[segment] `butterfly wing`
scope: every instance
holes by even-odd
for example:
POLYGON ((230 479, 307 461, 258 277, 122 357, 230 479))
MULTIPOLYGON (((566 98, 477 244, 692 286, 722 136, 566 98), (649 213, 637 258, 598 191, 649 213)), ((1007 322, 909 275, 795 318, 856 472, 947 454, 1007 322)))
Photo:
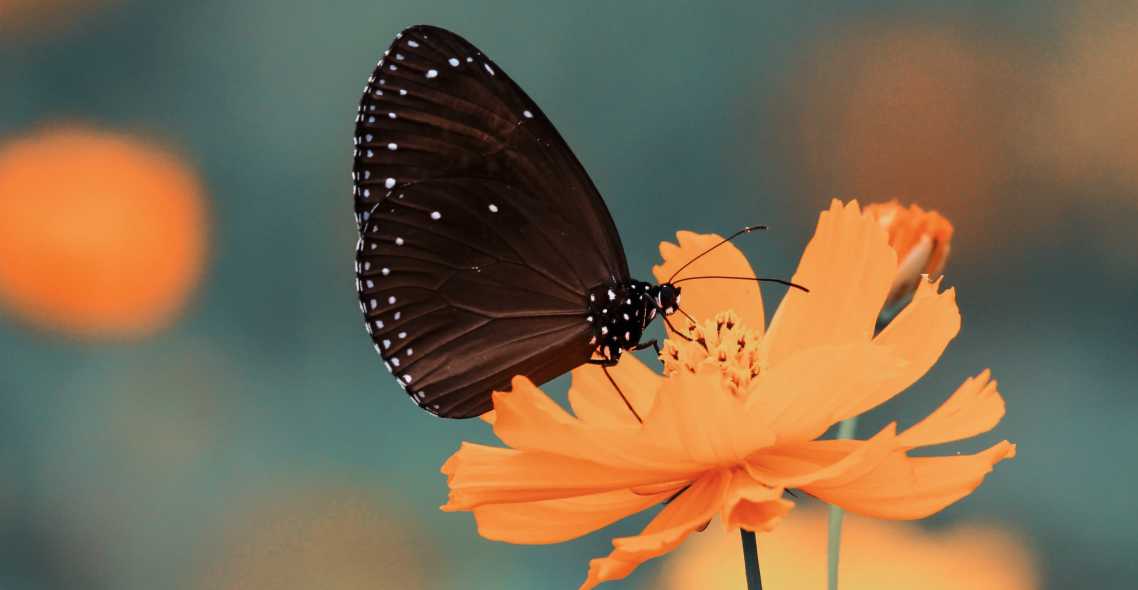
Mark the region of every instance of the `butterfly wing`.
POLYGON ((525 375, 540 384, 589 359, 591 327, 585 320, 587 291, 598 284, 628 279, 627 265, 613 221, 589 177, 545 116, 499 67, 466 41, 442 29, 420 26, 402 32, 370 78, 357 118, 355 167, 355 208, 361 236, 357 248, 358 288, 368 330, 382 358, 417 404, 441 416, 459 418, 479 415, 491 408, 490 391, 507 388, 513 375, 525 375))
POLYGON ((523 190, 533 198, 550 201, 550 210, 578 231, 565 239, 589 252, 577 269, 595 282, 628 277, 627 263, 617 229, 600 195, 580 163, 543 112, 501 68, 465 39, 444 29, 419 24, 400 33, 369 80, 357 116, 354 178, 356 186, 355 209, 358 218, 364 217, 392 186, 434 178, 476 177, 496 179, 523 190))

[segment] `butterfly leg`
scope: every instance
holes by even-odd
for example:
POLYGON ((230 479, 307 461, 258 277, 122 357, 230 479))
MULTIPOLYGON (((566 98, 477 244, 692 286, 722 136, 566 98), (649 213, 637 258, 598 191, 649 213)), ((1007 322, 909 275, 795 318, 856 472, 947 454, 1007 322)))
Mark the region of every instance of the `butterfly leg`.
POLYGON ((651 346, 655 351, 657 358, 661 353, 658 341, 654 339, 648 341, 642 342, 638 344, 631 349, 632 351, 636 351, 645 349, 651 346))
POLYGON ((600 364, 606 377, 620 396, 626 406, 639 423, 644 423, 641 417, 637 412, 607 370, 609 366, 613 366, 616 364, 616 360, 607 359, 602 362, 593 364, 600 364), (606 362, 611 363, 612 364, 603 364, 606 362))

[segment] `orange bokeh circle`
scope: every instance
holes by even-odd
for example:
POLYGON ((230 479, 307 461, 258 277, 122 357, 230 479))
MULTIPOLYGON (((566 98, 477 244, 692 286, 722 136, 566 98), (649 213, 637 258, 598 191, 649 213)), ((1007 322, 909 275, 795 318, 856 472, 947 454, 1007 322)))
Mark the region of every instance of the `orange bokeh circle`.
POLYGON ((0 146, 0 302, 4 309, 33 325, 85 336, 143 336, 167 324, 183 306, 202 273, 206 249, 206 211, 202 189, 194 172, 179 157, 147 141, 123 135, 73 127, 44 130, 0 146))

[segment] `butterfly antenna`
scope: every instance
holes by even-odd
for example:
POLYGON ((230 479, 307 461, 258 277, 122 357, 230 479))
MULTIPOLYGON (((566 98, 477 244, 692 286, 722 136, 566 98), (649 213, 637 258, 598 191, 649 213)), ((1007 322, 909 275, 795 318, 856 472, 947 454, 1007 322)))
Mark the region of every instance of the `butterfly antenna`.
POLYGON ((674 278, 681 272, 693 263, 721 246, 744 234, 757 230, 764 230, 768 228, 764 225, 754 225, 745 227, 737 231, 733 234, 711 247, 704 251, 687 262, 674 272, 669 278, 667 282, 671 283, 674 278))
POLYGON ((770 277, 745 277, 735 276, 713 275, 701 275, 703 276, 686 277, 673 282, 673 284, 678 284, 687 281, 699 279, 719 279, 742 280, 761 282, 771 282, 780 284, 809 293, 809 288, 786 280, 770 277))

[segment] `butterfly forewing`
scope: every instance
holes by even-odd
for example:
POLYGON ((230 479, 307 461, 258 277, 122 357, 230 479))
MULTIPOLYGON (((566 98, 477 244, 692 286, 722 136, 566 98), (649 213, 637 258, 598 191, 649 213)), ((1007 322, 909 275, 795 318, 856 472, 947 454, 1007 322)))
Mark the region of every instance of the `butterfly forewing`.
POLYGON ((501 68, 465 39, 443 29, 421 25, 404 30, 396 39, 370 78, 357 115, 355 173, 357 187, 355 213, 363 218, 392 185, 433 178, 477 177, 497 179, 521 189, 533 198, 550 202, 552 210, 577 231, 563 238, 592 252, 592 280, 610 280, 628 276, 627 264, 617 230, 602 199, 580 163, 542 111, 501 68))
POLYGON ((385 363, 417 404, 444 417, 476 416, 491 408, 490 391, 507 388, 513 375, 525 375, 540 384, 586 361, 594 348, 589 342, 592 329, 585 319, 587 292, 601 283, 628 280, 627 266, 614 224, 592 182, 546 117, 497 65, 460 37, 438 28, 419 26, 402 32, 377 67, 360 105, 354 170, 356 214, 361 235, 356 249, 358 289, 369 332, 385 363))

